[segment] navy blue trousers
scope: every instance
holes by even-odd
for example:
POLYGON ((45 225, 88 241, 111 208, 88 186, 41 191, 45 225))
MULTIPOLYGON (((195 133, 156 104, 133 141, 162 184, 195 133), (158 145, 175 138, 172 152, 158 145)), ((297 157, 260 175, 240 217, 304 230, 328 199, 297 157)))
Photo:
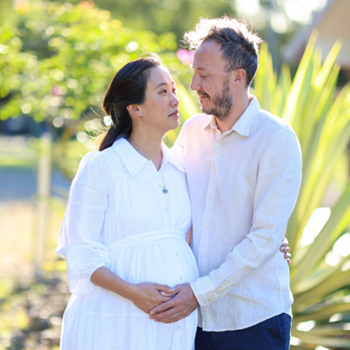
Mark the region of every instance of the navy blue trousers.
POLYGON ((213 332, 207 332, 202 330, 202 328, 197 328, 197 332, 195 342, 195 350, 289 350, 291 323, 291 317, 284 313, 271 318, 251 327, 245 329, 233 331, 213 332))

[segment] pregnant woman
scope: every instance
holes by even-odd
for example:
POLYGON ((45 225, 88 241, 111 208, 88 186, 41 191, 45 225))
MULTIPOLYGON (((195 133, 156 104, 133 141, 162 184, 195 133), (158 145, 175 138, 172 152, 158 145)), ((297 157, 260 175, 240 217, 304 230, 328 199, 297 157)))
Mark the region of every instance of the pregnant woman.
POLYGON ((112 117, 113 123, 101 143, 99 151, 89 152, 82 160, 71 187, 69 199, 59 238, 57 253, 67 260, 68 282, 72 296, 65 312, 61 340, 61 350, 188 350, 192 349, 197 325, 197 312, 178 322, 170 324, 158 323, 149 319, 149 311, 172 296, 172 290, 169 286, 194 281, 198 276, 197 263, 185 239, 191 228, 191 210, 185 174, 182 166, 172 159, 167 148, 162 142, 164 135, 179 125, 178 100, 173 79, 156 57, 147 57, 128 63, 113 78, 103 102, 103 110, 112 117))
POLYGON ((162 141, 165 134, 179 125, 178 102, 174 81, 156 56, 134 60, 125 65, 113 78, 103 102, 103 110, 112 117, 113 124, 104 137, 98 151, 88 153, 82 160, 71 187, 67 208, 60 233, 56 252, 66 259, 69 288, 72 295, 64 315, 61 339, 61 350, 192 350, 197 326, 197 311, 173 324, 158 323, 149 319, 149 311, 172 297, 175 285, 196 280, 198 276, 197 263, 185 239, 191 228, 191 208, 184 169, 180 163, 172 157, 162 141))

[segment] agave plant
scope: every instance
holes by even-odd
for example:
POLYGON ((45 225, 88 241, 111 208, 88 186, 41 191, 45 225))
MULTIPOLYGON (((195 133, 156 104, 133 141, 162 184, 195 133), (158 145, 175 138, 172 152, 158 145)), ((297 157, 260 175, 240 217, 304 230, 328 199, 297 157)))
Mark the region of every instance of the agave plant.
POLYGON ((321 208, 326 193, 335 177, 335 169, 340 156, 344 154, 350 139, 350 88, 346 85, 338 94, 336 87, 339 67, 336 63, 336 58, 341 48, 341 44, 336 42, 323 64, 321 64, 321 53, 315 46, 317 34, 313 33, 307 46, 293 81, 287 65, 283 67, 278 79, 272 67, 272 60, 266 45, 262 47, 260 55, 260 66, 255 81, 254 92, 263 108, 279 116, 291 124, 300 141, 303 158, 303 180, 298 200, 289 222, 286 234, 294 256, 291 266, 291 287, 295 300, 293 306, 294 317, 292 331, 291 349, 307 349, 350 348, 350 234, 346 233, 350 220, 350 182, 345 188, 339 199, 332 208, 321 208))
MULTIPOLYGON (((350 183, 346 186, 336 204, 331 208, 322 208, 323 200, 336 174, 335 169, 350 140, 350 86, 345 86, 339 93, 336 88, 339 67, 335 62, 342 45, 337 41, 322 65, 321 52, 315 46, 317 34, 313 32, 293 80, 288 66, 283 66, 278 78, 273 69, 271 57, 266 44, 261 47, 260 62, 254 85, 254 93, 258 99, 262 108, 284 119, 293 127, 300 141, 303 157, 303 180, 298 200, 289 222, 286 234, 293 254, 293 260, 291 266, 291 289, 294 295, 291 349, 315 349, 319 350, 332 349, 350 349, 350 233, 346 233, 350 220, 350 183)), ((199 111, 182 85, 177 89, 183 109, 180 111, 184 120, 199 111)), ((168 144, 174 142, 179 130, 168 133, 168 144)))

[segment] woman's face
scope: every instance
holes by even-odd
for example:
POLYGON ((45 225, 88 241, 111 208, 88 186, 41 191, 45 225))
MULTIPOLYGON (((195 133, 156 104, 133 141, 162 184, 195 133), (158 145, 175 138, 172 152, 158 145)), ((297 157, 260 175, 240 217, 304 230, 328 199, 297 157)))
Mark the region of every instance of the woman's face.
POLYGON ((175 84, 172 78, 168 72, 164 67, 155 67, 150 69, 148 81, 146 89, 146 97, 145 102, 138 106, 141 116, 142 122, 153 128, 157 129, 164 133, 170 130, 175 129, 179 126, 179 101, 176 92, 175 84))

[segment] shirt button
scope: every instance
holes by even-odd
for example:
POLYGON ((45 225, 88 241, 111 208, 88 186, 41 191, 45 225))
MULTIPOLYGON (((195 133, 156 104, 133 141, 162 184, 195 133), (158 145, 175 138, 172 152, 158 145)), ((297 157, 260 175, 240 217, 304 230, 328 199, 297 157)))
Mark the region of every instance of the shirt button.
POLYGON ((178 257, 178 255, 179 254, 175 253, 175 256, 178 257))
POLYGON ((208 200, 211 200, 213 198, 210 196, 208 196, 208 200))
POLYGON ((160 189, 161 187, 161 185, 159 184, 160 189))
POLYGON ((218 141, 216 144, 217 147, 220 147, 221 145, 220 141, 219 143, 218 141))
POLYGON ((215 168, 212 168, 212 173, 215 173, 216 169, 215 171, 215 168))
POLYGON ((202 252, 199 254, 203 257, 205 254, 206 253, 202 252))
POLYGON ((206 223, 205 228, 208 228, 209 226, 209 224, 207 224, 206 223))

